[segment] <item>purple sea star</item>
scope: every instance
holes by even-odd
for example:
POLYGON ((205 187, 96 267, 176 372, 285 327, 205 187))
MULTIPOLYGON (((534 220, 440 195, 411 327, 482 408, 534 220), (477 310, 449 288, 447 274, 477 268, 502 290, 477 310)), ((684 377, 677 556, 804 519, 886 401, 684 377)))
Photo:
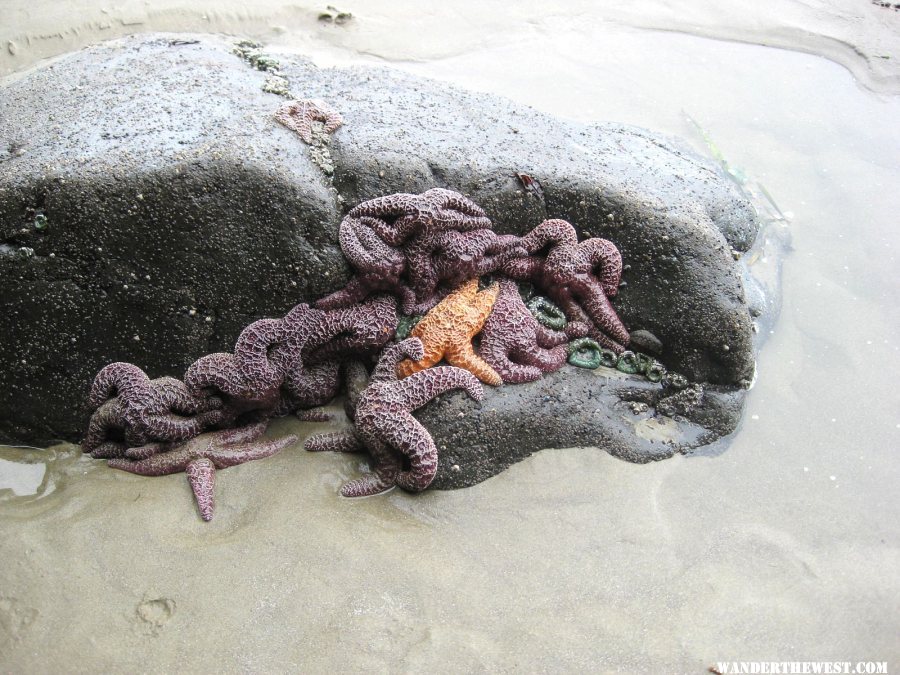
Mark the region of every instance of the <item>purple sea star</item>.
POLYGON ((419 195, 402 193, 377 198, 363 202, 351 209, 348 215, 355 217, 369 216, 374 219, 373 228, 385 242, 393 246, 400 246, 411 236, 423 230, 432 232, 452 230, 466 231, 491 228, 491 222, 482 208, 458 192, 442 188, 433 188, 419 195))
POLYGON ((297 133, 306 144, 313 144, 312 123, 318 121, 323 123, 325 133, 330 135, 344 123, 342 117, 321 100, 302 99, 289 101, 281 106, 275 113, 275 119, 282 124, 297 133))
POLYGON ((350 433, 313 435, 304 445, 310 451, 328 450, 350 452, 366 449, 371 453, 374 465, 372 473, 343 485, 340 493, 346 497, 360 497, 381 493, 396 485, 413 492, 424 490, 432 481, 437 469, 437 449, 428 431, 410 413, 445 391, 462 388, 477 402, 483 395, 481 384, 470 372, 451 366, 436 367, 416 373, 402 380, 397 379, 397 364, 406 357, 419 361, 424 355, 424 349, 418 338, 410 338, 385 349, 373 373, 368 386, 361 392, 355 411, 355 429, 350 433), (409 461, 410 469, 403 471, 403 457, 409 461))
POLYGON ((239 337, 233 354, 219 353, 204 356, 189 367, 184 377, 187 387, 197 395, 210 391, 222 393, 234 418, 251 410, 265 416, 287 414, 298 409, 322 405, 334 397, 340 387, 339 364, 344 357, 377 351, 393 337, 397 320, 395 299, 388 295, 377 295, 360 304, 338 310, 326 311, 310 308, 306 303, 297 305, 282 319, 262 319, 245 328, 239 337))
POLYGON ((565 333, 549 329, 538 322, 523 302, 515 282, 502 276, 498 281, 500 288, 499 295, 481 332, 480 355, 501 377, 505 383, 515 384, 537 380, 544 373, 552 372, 562 367, 567 357, 566 344, 568 339, 565 333))
POLYGON ((491 229, 478 229, 470 231, 444 230, 435 232, 424 231, 409 240, 404 248, 417 305, 412 313, 424 313, 433 307, 449 292, 467 280, 494 272, 508 259, 527 255, 525 249, 519 245, 520 239, 513 235, 498 235, 491 229), (443 282, 447 291, 442 293, 437 292, 438 284, 443 282))
POLYGON ((622 271, 622 260, 618 249, 608 240, 593 238, 579 243, 574 228, 567 221, 555 219, 545 221, 521 239, 522 246, 530 253, 528 257, 509 260, 502 266, 502 272, 513 279, 532 281, 560 306, 574 326, 566 332, 572 335, 584 333, 577 324, 587 324, 589 335, 603 345, 619 354, 629 342, 629 333, 617 315, 608 298, 616 295, 622 271), (546 249, 546 256, 538 255, 546 249))
POLYGON ((374 219, 366 216, 355 218, 348 216, 342 220, 339 233, 339 240, 345 257, 355 271, 354 275, 345 287, 317 301, 314 306, 321 309, 331 309, 350 306, 364 299, 374 292, 390 291, 399 297, 405 312, 410 313, 415 303, 415 295, 402 276, 407 270, 406 259, 402 251, 384 242, 373 230, 374 219))
POLYGON ((314 333, 309 340, 303 352, 309 363, 320 363, 331 360, 342 360, 346 358, 363 356, 376 353, 389 341, 393 338, 398 320, 396 299, 389 294, 379 294, 371 297, 357 305, 327 312, 319 333, 314 333))
POLYGON ((281 383, 292 355, 289 351, 282 319, 262 319, 251 324, 242 331, 235 345, 234 353, 213 353, 200 358, 190 366, 185 374, 184 381, 189 390, 197 396, 202 396, 205 391, 222 392, 230 408, 237 414, 253 410, 271 411, 279 403, 281 383))
POLYGON ((150 380, 143 370, 130 363, 114 362, 101 369, 95 378, 89 396, 89 406, 94 410, 82 445, 83 451, 97 458, 121 456, 128 445, 138 445, 151 441, 181 441, 197 435, 206 428, 223 421, 222 401, 218 398, 194 396, 183 383, 174 378, 166 377, 150 380))
POLYGON ((110 467, 145 476, 159 476, 185 471, 187 474, 203 520, 208 521, 213 517, 214 502, 215 470, 271 456, 298 440, 293 434, 274 441, 262 442, 258 440, 266 431, 267 422, 261 422, 250 426, 203 434, 185 442, 170 444, 157 443, 129 449, 126 456, 136 459, 111 459, 108 463, 110 467))

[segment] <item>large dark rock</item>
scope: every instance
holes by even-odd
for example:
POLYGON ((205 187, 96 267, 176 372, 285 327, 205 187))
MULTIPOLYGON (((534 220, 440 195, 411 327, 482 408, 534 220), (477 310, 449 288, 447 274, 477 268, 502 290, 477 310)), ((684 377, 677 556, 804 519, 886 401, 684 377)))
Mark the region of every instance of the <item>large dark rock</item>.
POLYGON ((754 373, 751 321, 734 252, 748 250, 758 227, 751 207, 715 165, 657 134, 629 127, 563 121, 509 101, 386 70, 370 68, 320 69, 301 59, 277 58, 295 96, 323 99, 342 114, 345 122, 329 144, 332 168, 271 116, 284 99, 261 88, 266 76, 232 53, 230 44, 207 36, 192 44, 181 35, 130 38, 81 51, 5 84, 0 91, 0 309, 8 324, 0 335, 0 438, 41 443, 54 438, 79 439, 87 421, 82 404, 95 371, 112 360, 139 363, 151 376, 180 375, 201 354, 230 349, 241 328, 258 317, 283 315, 294 303, 314 299, 342 285, 349 275, 335 238, 342 213, 359 201, 380 195, 446 186, 467 194, 486 209, 500 232, 524 233, 549 216, 570 220, 583 235, 613 239, 629 267, 616 306, 629 329, 650 331, 662 344, 661 361, 706 386, 694 427, 652 443, 630 421, 604 427, 615 414, 596 415, 595 409, 615 410, 643 396, 655 406, 661 386, 567 369, 536 383, 494 391, 481 407, 450 396, 421 413, 443 446, 441 486, 467 484, 497 471, 478 458, 496 444, 512 447, 507 464, 539 447, 607 443, 624 458, 646 460, 713 440, 736 427, 743 388, 754 373), (524 191, 515 174, 522 172, 540 181, 543 197, 524 191), (446 421, 448 414, 469 416, 454 432, 446 421), (455 450, 466 445, 474 452, 468 465, 455 450))
POLYGON ((428 405, 417 416, 430 431, 439 450, 439 469, 432 487, 446 489, 465 487, 481 482, 541 449, 597 445, 616 457, 638 463, 660 460, 710 444, 733 431, 743 402, 742 392, 718 385, 693 385, 680 391, 605 368, 594 371, 566 366, 533 384, 488 389, 477 411, 464 394, 453 392, 428 405))

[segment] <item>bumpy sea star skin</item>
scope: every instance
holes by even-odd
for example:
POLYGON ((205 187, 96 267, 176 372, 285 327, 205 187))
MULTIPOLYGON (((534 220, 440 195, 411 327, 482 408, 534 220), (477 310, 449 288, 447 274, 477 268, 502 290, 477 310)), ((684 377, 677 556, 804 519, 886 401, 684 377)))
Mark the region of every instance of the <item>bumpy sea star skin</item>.
POLYGON ((376 353, 389 341, 393 338, 398 320, 396 299, 389 295, 382 294, 371 297, 361 304, 328 312, 320 330, 311 337, 303 353, 309 363, 319 363, 330 360, 342 360, 346 358, 363 356, 376 353))
POLYGON ((488 318, 483 327, 479 352, 482 358, 500 375, 504 382, 516 384, 538 380, 542 374, 558 370, 565 363, 567 354, 566 349, 567 336, 562 332, 549 329, 538 322, 523 302, 515 282, 507 278, 499 278, 499 295, 488 318))
MULTIPOLYGON (((355 272, 346 286, 315 302, 317 308, 330 309, 350 306, 375 292, 387 291, 397 296, 405 314, 423 313, 435 305, 446 293, 437 294, 435 290, 439 282, 444 281, 451 287, 469 278, 495 270, 511 255, 506 252, 517 244, 518 239, 510 235, 498 236, 490 230, 491 223, 481 208, 461 194, 442 188, 434 188, 419 195, 400 193, 363 202, 349 211, 340 226, 339 237, 342 251, 355 272)), ((517 249, 516 255, 525 255, 524 249, 517 249)))
POLYGON ((402 193, 376 198, 359 204, 347 213, 352 217, 368 216, 374 219, 373 228, 385 242, 393 246, 400 246, 411 236, 423 230, 432 232, 453 230, 464 231, 491 228, 491 222, 481 207, 459 193, 443 188, 433 188, 419 195, 402 193))
POLYGON ((100 405, 90 418, 86 435, 82 442, 82 450, 94 458, 110 458, 123 456, 127 448, 132 445, 140 445, 147 442, 148 436, 144 429, 137 430, 126 422, 124 416, 124 406, 117 396, 100 405))
MULTIPOLYGON (((346 388, 346 397, 344 403, 345 414, 350 422, 354 422, 357 406, 362 393, 369 384, 369 374, 364 364, 360 361, 355 361, 344 362, 344 377, 346 388)), ((305 444, 306 449, 312 452, 328 451, 341 452, 365 452, 365 446, 360 438, 352 431, 318 434, 309 438, 305 444)))
POLYGON ((411 331, 411 336, 420 338, 424 347, 423 358, 416 360, 406 360, 399 364, 398 373, 403 378, 434 365, 443 358, 452 365, 468 370, 484 383, 497 386, 503 383, 500 375, 474 352, 471 339, 480 331, 492 308, 499 292, 499 287, 495 284, 483 291, 478 292, 478 278, 465 283, 434 307, 411 331))
POLYGON ((294 404, 292 409, 320 406, 334 398, 340 388, 340 363, 347 358, 355 358, 376 352, 393 337, 397 321, 396 302, 391 295, 382 294, 373 296, 359 304, 337 310, 323 311, 301 304, 293 308, 284 319, 287 346, 291 355, 284 376, 282 390, 294 404))
POLYGON ((376 219, 366 216, 356 218, 348 216, 342 220, 339 236, 342 252, 355 271, 354 275, 345 287, 319 300, 314 304, 321 309, 331 309, 350 306, 379 291, 388 291, 398 296, 404 308, 411 308, 415 303, 415 295, 402 277, 407 269, 406 259, 403 252, 385 243, 372 229, 376 219))
POLYGON ((470 279, 495 272, 507 259, 527 255, 525 249, 519 245, 520 239, 513 235, 498 235, 490 229, 480 229, 464 232, 453 230, 432 232, 424 231, 409 240, 404 248, 417 304, 414 313, 425 313, 443 297, 436 293, 438 284, 442 282, 451 289, 470 279))
POLYGON ((565 220, 547 220, 522 238, 522 244, 530 256, 506 261, 501 272, 514 279, 531 281, 543 289, 562 309, 573 325, 566 331, 571 335, 588 334, 602 345, 620 353, 629 342, 629 335, 608 299, 616 294, 621 277, 622 261, 617 248, 610 241, 599 239, 588 239, 578 244, 575 229, 565 220), (539 255, 543 249, 548 249, 545 257, 539 255), (588 328, 584 329, 580 324, 586 324, 588 328))
POLYGON ((310 365, 291 372, 284 382, 284 397, 288 402, 287 412, 320 406, 325 404, 336 396, 340 388, 340 363, 336 361, 327 361, 323 363, 310 365))
POLYGON ((358 305, 331 311, 310 308, 307 304, 298 304, 282 319, 262 319, 245 328, 238 339, 234 353, 217 353, 204 356, 189 367, 185 375, 185 384, 197 397, 212 392, 224 396, 232 423, 239 415, 253 411, 262 416, 285 415, 297 410, 325 404, 335 396, 340 386, 339 365, 342 358, 376 352, 393 337, 397 319, 395 299, 389 295, 376 295, 358 305))
POLYGON ((361 497, 380 493, 396 485, 413 492, 424 490, 432 481, 437 469, 437 449, 428 431, 412 416, 411 411, 420 407, 442 393, 454 389, 463 389, 476 401, 482 400, 483 390, 478 380, 467 371, 450 366, 439 367, 416 373, 400 381, 396 374, 398 364, 405 356, 417 360, 424 356, 423 344, 416 338, 410 338, 385 349, 366 389, 361 393, 355 412, 355 428, 352 433, 328 434, 311 437, 304 445, 311 451, 331 450, 350 452, 368 449, 372 456, 374 466, 372 473, 343 485, 340 493, 346 497, 361 497), (403 456, 410 462, 409 471, 403 470, 403 456))
POLYGON ((360 361, 355 360, 344 363, 344 375, 346 390, 346 396, 344 408, 348 419, 352 422, 355 420, 355 411, 361 395, 368 383, 369 379, 369 375, 365 365, 360 361))
POLYGON ((191 365, 185 374, 184 381, 189 390, 197 397, 208 391, 217 391, 225 395, 230 406, 238 412, 257 409, 265 410, 275 408, 279 399, 279 389, 287 367, 293 355, 287 342, 282 319, 262 319, 251 324, 242 331, 235 345, 234 354, 214 353, 203 357, 191 365))
POLYGON ((181 472, 187 472, 202 518, 208 522, 213 516, 214 499, 215 469, 221 469, 273 455, 295 442, 297 437, 292 435, 273 441, 262 442, 258 440, 266 431, 267 421, 249 426, 204 434, 185 442, 173 444, 154 444, 129 450, 129 455, 144 459, 113 459, 108 462, 110 467, 145 476, 157 476, 181 472))
POLYGON ((181 441, 201 433, 205 428, 221 422, 224 416, 221 399, 211 397, 195 397, 179 380, 169 377, 150 380, 140 368, 130 363, 117 362, 106 365, 96 376, 89 397, 89 405, 96 409, 90 420, 88 430, 82 445, 84 451, 95 457, 119 457, 128 445, 142 444, 150 440, 161 441, 181 441))
POLYGON ((275 113, 275 119, 283 125, 296 132, 305 143, 313 144, 312 123, 317 120, 323 123, 325 133, 331 135, 344 123, 342 117, 321 100, 302 99, 290 101, 282 105, 275 113))

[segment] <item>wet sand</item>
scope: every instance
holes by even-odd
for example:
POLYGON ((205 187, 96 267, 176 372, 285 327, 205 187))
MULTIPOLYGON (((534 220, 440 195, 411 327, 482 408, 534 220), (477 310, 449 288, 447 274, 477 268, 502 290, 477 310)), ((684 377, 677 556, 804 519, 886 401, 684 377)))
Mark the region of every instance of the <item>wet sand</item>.
POLYGON ((578 0, 553 4, 540 0, 521 0, 515 3, 465 1, 442 6, 407 0, 363 0, 338 6, 336 10, 352 13, 356 20, 335 22, 338 12, 327 9, 328 3, 287 3, 282 0, 255 0, 252 4, 231 0, 157 0, 153 3, 130 1, 114 4, 92 0, 35 0, 14 2, 4 10, 0 24, 0 75, 18 71, 39 59, 61 54, 99 41, 146 31, 212 32, 247 35, 273 45, 299 47, 324 59, 366 58, 390 61, 431 61, 524 41, 538 44, 545 38, 561 37, 583 26, 664 31, 784 48, 823 56, 849 69, 866 86, 877 91, 895 91, 900 85, 900 67, 897 54, 900 11, 870 2, 779 0, 705 3, 694 0, 659 0, 634 6, 612 0, 578 0))
MULTIPOLYGON (((346 670, 701 672, 721 660, 867 660, 899 663, 896 621, 900 607, 900 480, 897 311, 900 192, 900 87, 854 79, 867 68, 865 58, 849 70, 830 60, 792 51, 630 27, 604 10, 540 10, 527 4, 496 40, 502 23, 492 9, 446 11, 446 29, 427 39, 403 40, 437 16, 414 17, 404 29, 393 30, 394 11, 367 4, 355 28, 309 26, 335 34, 309 43, 285 28, 283 39, 322 62, 392 60, 391 66, 501 94, 562 116, 626 122, 682 136, 706 149, 686 114, 702 126, 733 168, 763 185, 787 217, 794 250, 785 263, 782 313, 760 355, 743 425, 725 454, 630 466, 594 448, 544 451, 473 489, 347 501, 335 496, 340 483, 360 472, 360 458, 306 454, 298 444, 276 457, 219 472, 217 517, 208 525, 199 520, 184 475, 145 479, 114 471, 61 447, 36 496, 0 495, 0 669, 16 672, 153 672, 346 670)), ((721 29, 787 35, 788 29, 752 20, 737 5, 712 12, 686 6, 680 20, 721 29)), ((284 16, 315 21, 315 12, 288 10, 264 19, 237 14, 237 25, 270 27, 284 16)), ((47 455, 2 449, 0 457, 21 464, 47 455)), ((313 426, 280 420, 271 433, 312 432, 313 426)), ((801 20, 806 4, 771 2, 802 14, 781 17, 788 28, 801 20)), ((895 25, 900 13, 866 6, 885 26, 895 25)), ((34 465, 20 475, 20 493, 36 484, 34 465)), ((835 31, 846 24, 826 9, 818 16, 835 31)), ((0 483, 14 481, 14 465, 0 464, 0 483)), ((667 6, 647 13, 645 24, 664 21, 667 6)), ((863 35, 861 50, 872 49, 874 32, 863 35)))

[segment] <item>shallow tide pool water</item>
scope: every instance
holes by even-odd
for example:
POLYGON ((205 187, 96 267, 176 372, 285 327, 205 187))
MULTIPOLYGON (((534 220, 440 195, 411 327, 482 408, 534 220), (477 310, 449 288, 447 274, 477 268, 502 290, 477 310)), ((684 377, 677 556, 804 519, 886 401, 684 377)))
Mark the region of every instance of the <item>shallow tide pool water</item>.
MULTIPOLYGON (((242 465, 219 473, 217 517, 208 525, 198 518, 184 475, 147 479, 115 472, 63 445, 44 452, 0 448, 0 670, 14 672, 389 671, 486 672, 701 672, 721 661, 877 661, 900 666, 897 618, 900 613, 900 437, 898 263, 900 196, 900 88, 883 69, 841 65, 842 55, 817 56, 813 38, 791 50, 749 44, 750 40, 786 46, 792 34, 773 19, 753 24, 741 8, 706 10, 703 3, 658 3, 628 22, 604 3, 505 10, 469 2, 438 11, 361 2, 346 26, 320 24, 317 7, 268 5, 257 13, 221 2, 207 20, 211 30, 249 33, 327 64, 376 63, 502 95, 562 117, 630 123, 687 138, 699 152, 711 153, 700 127, 738 176, 765 190, 785 218, 770 225, 788 232, 792 249, 784 260, 781 316, 766 336, 741 427, 724 453, 632 466, 593 448, 546 450, 472 489, 347 501, 336 497, 338 486, 361 471, 358 457, 307 455, 299 444, 266 461, 242 465)), ((763 2, 790 28, 810 10, 822 18, 814 35, 860 11, 876 23, 877 50, 900 59, 900 12, 869 5, 763 2)), ((194 29, 205 3, 184 6, 155 14, 135 2, 136 29, 194 29)), ((101 4, 71 2, 56 25, 71 28, 101 4)), ((282 420, 271 432, 308 434, 321 428, 282 420)), ((83 45, 107 36, 98 28, 72 38, 83 45)))

